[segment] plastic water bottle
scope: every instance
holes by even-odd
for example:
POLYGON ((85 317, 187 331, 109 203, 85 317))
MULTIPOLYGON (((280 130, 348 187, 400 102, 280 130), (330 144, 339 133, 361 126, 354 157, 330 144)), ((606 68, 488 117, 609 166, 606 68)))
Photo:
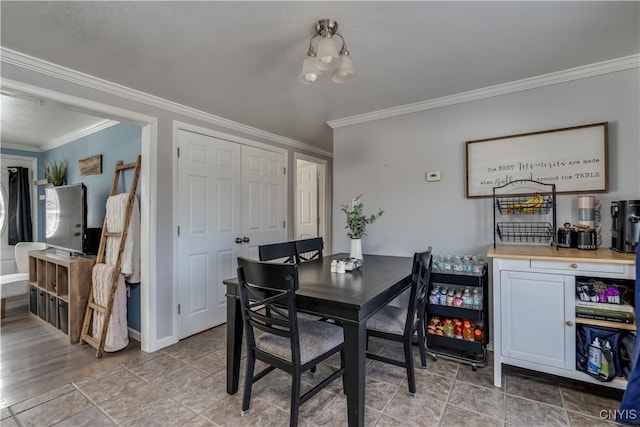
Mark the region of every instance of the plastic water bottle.
POLYGON ((440 254, 436 254, 433 259, 432 269, 436 272, 440 272, 444 270, 443 265, 443 256, 440 254))
MULTIPOLYGON (((602 355, 601 360, 599 375, 603 377, 604 379, 608 379, 609 375, 609 366, 607 358, 602 355)), ((609 341, 605 341, 604 349, 611 353, 611 347, 609 341)))
POLYGON ((432 290, 429 296, 429 303, 431 304, 438 305, 439 303, 439 293, 435 290, 436 289, 432 290))
POLYGON ((593 342, 589 348, 588 369, 587 367, 588 372, 595 375, 599 374, 601 363, 601 355, 602 357, 600 345, 598 338, 596 337, 593 342))
POLYGON ((439 300, 439 305, 447 305, 447 288, 443 288, 440 293, 439 300))
POLYGON ((457 274, 462 274, 464 270, 463 269, 463 262, 461 257, 457 255, 453 258, 453 272, 457 274))
POLYGON ((473 274, 478 276, 482 275, 485 263, 481 255, 474 255, 472 258, 472 262, 473 274))
POLYGON ((470 256, 466 255, 462 259, 462 271, 466 274, 473 274, 473 261, 472 261, 470 256))
POLYGON ((452 257, 449 255, 448 255, 443 258, 443 269, 445 273, 452 273, 453 271, 452 261, 452 257))
POLYGON ((466 307, 471 307, 473 304, 473 298, 472 296, 469 288, 465 288, 463 295, 463 306, 466 307))
POLYGON ((478 288, 475 288, 473 291, 472 300, 472 304, 475 308, 479 308, 482 306, 483 302, 483 297, 478 288))

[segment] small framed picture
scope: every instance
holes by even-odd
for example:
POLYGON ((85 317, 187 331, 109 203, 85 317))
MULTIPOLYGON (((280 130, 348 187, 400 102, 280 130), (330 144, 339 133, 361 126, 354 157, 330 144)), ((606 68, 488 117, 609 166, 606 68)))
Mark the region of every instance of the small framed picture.
POLYGON ((79 160, 78 163, 80 176, 100 175, 102 172, 102 155, 100 154, 94 156, 79 160))

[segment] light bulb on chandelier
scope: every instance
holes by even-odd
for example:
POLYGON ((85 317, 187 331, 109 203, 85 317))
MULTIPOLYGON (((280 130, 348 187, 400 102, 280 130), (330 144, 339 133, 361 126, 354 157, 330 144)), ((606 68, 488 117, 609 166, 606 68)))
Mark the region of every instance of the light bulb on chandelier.
POLYGON ((352 79, 355 75, 352 61, 343 36, 337 32, 338 27, 338 23, 331 19, 323 19, 318 21, 315 28, 316 32, 312 37, 309 43, 309 48, 303 63, 302 71, 298 78, 302 83, 309 84, 314 83, 322 79, 323 74, 331 72, 331 79, 337 83, 343 83, 352 79), (333 38, 334 35, 339 37, 342 43, 339 52, 333 38), (317 37, 321 38, 316 52, 313 47, 313 42, 317 37))

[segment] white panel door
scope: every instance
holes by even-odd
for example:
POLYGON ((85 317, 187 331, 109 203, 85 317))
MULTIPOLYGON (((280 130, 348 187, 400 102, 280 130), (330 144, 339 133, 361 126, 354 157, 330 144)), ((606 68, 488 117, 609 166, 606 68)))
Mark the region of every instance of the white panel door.
POLYGON ((234 241, 241 233, 241 146, 235 143, 179 129, 178 138, 180 153, 178 160, 178 223, 180 228, 178 239, 178 274, 179 336, 183 338, 220 324, 226 322, 226 304, 224 279, 236 276, 235 267, 240 245, 234 241))
POLYGON ((180 154, 178 161, 178 223, 181 231, 177 239, 179 326, 179 337, 183 338, 220 324, 226 322, 226 290, 222 280, 236 276, 237 256, 245 256, 258 259, 258 245, 283 241, 285 237, 284 155, 183 130, 178 130, 178 143, 180 154))
POLYGON ((309 163, 309 164, 300 165, 297 169, 297 173, 296 180, 297 184, 296 189, 296 239, 301 240, 316 237, 318 236, 318 173, 316 164, 309 163))
POLYGON ((281 242, 285 239, 285 213, 284 187, 285 183, 284 174, 284 154, 277 153, 249 146, 242 146, 242 220, 243 236, 242 255, 254 259, 259 259, 258 250, 259 245, 281 242))

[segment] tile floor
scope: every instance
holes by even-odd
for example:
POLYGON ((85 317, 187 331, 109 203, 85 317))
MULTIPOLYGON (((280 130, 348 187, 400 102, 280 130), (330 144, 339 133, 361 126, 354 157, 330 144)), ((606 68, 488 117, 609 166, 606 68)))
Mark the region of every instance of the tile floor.
MULTIPOLYGON (((241 417, 241 393, 231 396, 225 393, 225 329, 223 325, 186 339, 175 345, 68 384, 27 400, 2 409, 0 423, 3 427, 20 426, 224 426, 244 425, 257 426, 286 426, 289 422, 289 377, 275 370, 254 386, 250 416, 241 417)), ((474 372, 469 366, 440 358, 436 361, 430 361, 427 370, 417 369, 417 395, 409 397, 403 369, 373 361, 368 364, 366 390, 366 426, 611 426, 615 424, 599 418, 600 410, 613 410, 619 407, 621 392, 599 386, 573 382, 520 369, 505 369, 503 388, 493 388, 491 364, 474 372)), ((346 402, 338 379, 301 407, 300 426, 346 426, 346 402)), ((400 350, 374 341, 370 348, 381 353, 396 354, 400 350)), ((320 380, 328 365, 320 365, 316 377, 306 374, 304 380, 307 387, 320 380)), ((326 362, 332 364, 339 363, 339 358, 326 362)))

